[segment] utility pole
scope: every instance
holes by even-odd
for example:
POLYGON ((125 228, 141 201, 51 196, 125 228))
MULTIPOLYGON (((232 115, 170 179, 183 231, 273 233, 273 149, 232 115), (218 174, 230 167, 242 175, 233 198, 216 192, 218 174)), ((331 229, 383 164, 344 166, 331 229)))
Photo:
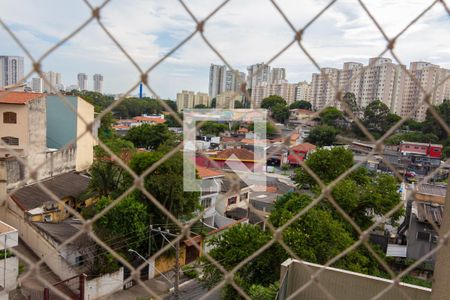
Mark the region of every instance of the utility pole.
POLYGON ((164 240, 165 240, 174 248, 175 248, 176 253, 175 272, 174 294, 174 299, 178 300, 179 298, 179 283, 180 263, 180 249, 179 240, 177 240, 175 246, 173 244, 165 235, 167 234, 167 235, 172 237, 177 238, 177 235, 172 233, 171 234, 169 230, 164 231, 159 227, 156 229, 151 228, 153 227, 149 227, 152 229, 149 231, 160 233, 164 240))
POLYGON ((180 274, 179 253, 180 250, 179 245, 179 240, 177 240, 176 243, 176 255, 175 278, 174 294, 174 298, 178 300, 179 298, 179 272, 180 274))

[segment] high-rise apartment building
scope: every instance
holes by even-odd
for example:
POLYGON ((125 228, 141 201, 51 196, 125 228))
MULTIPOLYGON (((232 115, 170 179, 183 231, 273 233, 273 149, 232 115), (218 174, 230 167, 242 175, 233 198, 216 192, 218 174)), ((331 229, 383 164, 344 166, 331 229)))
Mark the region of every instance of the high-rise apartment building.
MULTIPOLYGON (((261 107, 261 103, 263 99, 272 95, 276 95, 281 97, 286 100, 288 105, 295 101, 296 95, 296 90, 297 84, 293 84, 289 83, 285 80, 277 83, 262 82, 257 85, 252 91, 252 98, 254 101, 257 108, 261 107)), ((253 108, 253 103, 251 103, 251 104, 253 108)))
POLYGON ((276 83, 281 82, 286 80, 286 72, 285 68, 272 68, 271 73, 270 83, 276 83))
POLYGON ((234 109, 235 105, 235 101, 243 102, 242 101, 242 95, 233 91, 227 91, 225 92, 220 94, 216 96, 216 108, 221 109, 234 109))
POLYGON ((24 58, 19 56, 0 56, 0 88, 8 86, 16 85, 21 83, 24 76, 24 58))
POLYGON ((354 93, 358 106, 364 109, 369 103, 378 99, 384 103, 390 108, 391 112, 400 113, 405 83, 405 73, 402 66, 394 64, 391 59, 385 58, 370 58, 368 67, 356 62, 344 62, 343 69, 327 68, 323 68, 321 74, 313 74, 310 91, 310 99, 315 109, 321 109, 327 106, 334 106, 341 109, 341 104, 336 98, 337 88, 343 92, 343 95, 348 92, 354 93))
POLYGON ((33 92, 37 92, 42 93, 43 91, 43 82, 42 78, 38 77, 39 78, 32 78, 32 80, 31 87, 33 92))
POLYGON ((81 91, 83 90, 87 90, 87 84, 88 76, 84 73, 80 73, 77 75, 78 85, 78 86, 81 91))
POLYGON ((316 73, 312 74, 312 78, 309 97, 310 101, 312 104, 313 108, 319 110, 328 106, 332 106, 339 107, 339 103, 336 99, 337 88, 339 87, 339 79, 341 73, 339 69, 331 68, 322 68, 320 73, 316 73))
POLYGON ((182 112, 185 109, 191 109, 195 107, 197 105, 202 105, 209 106, 210 102, 209 99, 210 101, 209 95, 206 93, 196 92, 183 90, 181 93, 177 93, 176 104, 177 102, 177 108, 178 112, 182 112))
POLYGON ((404 87, 405 74, 401 66, 392 63, 391 59, 385 58, 371 58, 367 67, 364 71, 361 77, 361 87, 359 95, 357 97, 357 101, 360 106, 364 108, 371 102, 376 100, 380 100, 390 108, 391 112, 399 112, 400 106, 402 99, 404 87))
POLYGON ((225 84, 224 91, 227 92, 227 91, 238 92, 240 91, 241 84, 245 81, 245 73, 237 71, 227 70, 225 74, 225 84))
POLYGON ((252 90, 251 94, 253 98, 253 91, 256 87, 257 85, 262 83, 263 82, 270 82, 271 72, 271 68, 270 66, 263 63, 258 63, 247 67, 248 74, 247 75, 247 88, 251 89, 252 90))
POLYGON ((227 70, 227 67, 224 65, 217 65, 211 64, 210 68, 209 79, 209 97, 212 99, 217 95, 227 91, 239 92, 241 85, 245 80, 245 74, 241 72, 237 71, 227 70))
POLYGON ((48 72, 43 73, 44 76, 43 81, 43 88, 44 92, 50 93, 54 93, 57 91, 64 89, 63 84, 62 86, 61 74, 57 72, 50 71, 48 72))
POLYGON ((450 96, 450 84, 449 80, 441 84, 450 74, 450 70, 444 69, 437 65, 426 62, 411 62, 410 67, 410 71, 414 78, 413 79, 406 75, 405 86, 405 90, 401 107, 401 116, 407 116, 417 105, 418 108, 411 117, 418 121, 422 121, 426 118, 427 104, 420 104, 424 101, 425 94, 422 90, 419 85, 420 84, 426 93, 433 91, 430 100, 431 104, 438 105, 442 103, 446 96, 450 96))
POLYGON ((305 81, 298 83, 295 89, 295 101, 308 101, 309 103, 310 87, 311 87, 309 83, 305 81))
POLYGON ((225 88, 226 66, 217 65, 211 64, 210 68, 209 77, 209 96, 211 99, 225 90, 225 88))
POLYGON ((99 74, 94 74, 93 77, 94 85, 93 83, 94 91, 97 92, 102 93, 103 91, 103 75, 99 74))

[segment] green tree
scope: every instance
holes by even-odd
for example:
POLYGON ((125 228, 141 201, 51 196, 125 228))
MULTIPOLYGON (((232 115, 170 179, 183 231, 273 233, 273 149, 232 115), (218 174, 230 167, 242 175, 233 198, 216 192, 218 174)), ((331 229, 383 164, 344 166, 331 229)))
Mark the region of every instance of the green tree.
MULTIPOLYGON (((119 254, 127 258, 129 248, 136 249, 141 252, 145 251, 147 243, 148 237, 149 219, 147 214, 143 213, 146 209, 145 205, 131 194, 123 199, 104 215, 97 220, 93 225, 94 233, 119 254), (132 241, 128 238, 132 236, 132 241)), ((119 269, 119 262, 110 254, 97 244, 90 248, 88 255, 95 255, 95 259, 90 267, 90 273, 97 275, 113 272, 119 269)), ((91 218, 95 215, 101 212, 113 202, 112 198, 108 197, 101 197, 95 205, 84 209, 82 213, 84 217, 91 218)))
POLYGON ((244 106, 242 102, 237 100, 234 102, 234 107, 235 109, 239 109, 244 108, 244 106))
MULTIPOLYGON (((353 238, 341 221, 334 218, 332 213, 327 210, 319 208, 312 208, 302 217, 296 221, 283 232, 283 239, 296 254, 303 259, 309 262, 318 263, 322 264, 337 255, 353 243, 353 238)), ((280 227, 291 219, 312 201, 309 196, 295 193, 289 193, 278 199, 272 212, 269 219, 272 224, 276 227, 280 227)))
POLYGON ((363 124, 374 137, 377 138, 381 137, 385 133, 396 123, 402 118, 390 112, 389 107, 385 104, 379 100, 371 102, 364 111, 363 124))
POLYGON ((205 109, 208 107, 206 105, 202 104, 198 104, 193 107, 196 109, 205 109))
POLYGON ((424 143, 435 143, 439 141, 439 139, 435 134, 431 133, 425 133, 414 131, 409 132, 399 133, 394 134, 388 138, 386 139, 385 144, 392 145, 399 145, 401 141, 417 142, 424 143))
POLYGON ((312 106, 310 102, 302 100, 298 101, 296 101, 290 104, 289 108, 292 109, 301 109, 312 110, 312 106))
POLYGON ((224 131, 228 130, 228 126, 225 124, 220 123, 212 121, 207 121, 203 123, 200 129, 201 133, 207 135, 219 135, 219 133, 226 132, 224 131))
MULTIPOLYGON (((115 194, 118 190, 123 182, 123 177, 125 172, 123 168, 115 162, 112 158, 104 149, 97 145, 94 149, 94 161, 89 171, 91 178, 89 184, 89 192, 98 196, 107 196, 115 194)), ((104 142, 107 147, 116 155, 126 163, 134 152, 134 147, 131 142, 121 139, 111 139, 104 142)))
POLYGON ((211 108, 216 108, 216 98, 214 97, 211 101, 211 106, 210 104, 211 108))
POLYGON ((261 103, 261 108, 267 109, 271 109, 278 104, 280 104, 284 106, 288 105, 287 104, 284 98, 281 97, 277 95, 272 95, 268 97, 263 99, 261 103))
MULTIPOLYGON (((223 266, 226 270, 230 270, 242 261, 254 253, 271 240, 271 236, 268 232, 262 231, 257 225, 239 224, 231 227, 219 236, 212 238, 208 243, 212 248, 209 254, 223 266)), ((268 287, 273 283, 279 279, 279 271, 281 262, 288 257, 278 245, 274 245, 266 250, 241 268, 236 274, 235 279, 242 288, 248 293, 251 287, 256 284, 268 287)), ((207 264, 204 270, 204 280, 207 286, 211 288, 223 279, 223 273, 214 266, 215 265, 207 264)), ((240 299, 239 295, 232 287, 228 286, 223 290, 222 298, 226 299, 240 299)))
MULTIPOLYGON (((308 167, 325 183, 329 183, 354 165, 352 152, 341 147, 335 147, 329 150, 325 149, 317 149, 314 153, 310 154, 305 162, 308 167)), ((302 167, 297 170, 296 181, 300 188, 306 184, 308 185, 316 184, 316 182, 302 167)))
MULTIPOLYGON (((383 215, 398 204, 400 201, 400 197, 398 193, 398 183, 395 177, 384 174, 379 174, 374 176, 370 176, 365 168, 359 168, 338 182, 332 190, 332 196, 336 201, 357 223, 360 227, 366 227, 372 223, 372 218, 369 212, 379 215, 383 215)), ((330 150, 320 149, 310 155, 305 162, 308 167, 327 185, 353 166, 353 156, 352 152, 341 147, 335 147, 330 150)), ((312 185, 315 192, 319 193, 317 182, 303 169, 298 169, 295 180, 299 187, 303 187, 307 185, 312 185)), ((396 221, 403 212, 401 210, 392 216, 392 221, 396 221)), ((341 218, 337 214, 335 218, 341 218)))
POLYGON ((289 117, 289 109, 286 105, 280 104, 278 104, 272 107, 272 116, 276 121, 280 123, 284 123, 289 117))
POLYGON ((154 125, 146 124, 141 124, 143 125, 133 127, 130 129, 124 139, 131 141, 136 147, 140 148, 153 149, 157 149, 161 144, 169 142, 174 140, 175 138, 174 134, 168 128, 166 124, 158 124, 154 125))
POLYGON ((341 126, 341 125, 344 120, 344 114, 336 108, 334 107, 326 107, 319 115, 321 124, 326 125, 333 126, 337 126, 335 127, 341 126))
POLYGON ((351 92, 347 92, 344 96, 343 98, 343 102, 347 105, 348 109, 354 114, 356 115, 359 114, 360 109, 357 103, 355 94, 351 92))
POLYGON ((313 144, 319 147, 333 145, 336 140, 336 137, 339 132, 338 130, 331 126, 325 125, 321 125, 314 128, 310 131, 309 135, 305 140, 305 141, 313 144))
MULTIPOLYGON (((199 206, 199 192, 185 192, 183 188, 183 154, 180 152, 175 154, 161 164, 145 178, 144 183, 145 188, 167 209, 177 218, 183 218, 194 212, 199 206)), ((139 175, 156 163, 167 153, 163 151, 148 152, 138 153, 134 155, 130 163, 130 167, 139 175)), ((147 211, 151 217, 152 223, 160 224, 165 223, 168 219, 166 215, 158 208, 143 194, 139 192, 139 198, 147 203, 147 211)), ((125 188, 131 186, 134 180, 127 175, 125 188)))
MULTIPOLYGON (((174 127, 181 127, 184 125, 179 123, 178 123, 172 114, 169 114, 165 116, 166 123, 165 123, 169 128, 174 127)), ((181 113, 177 113, 178 116, 181 120, 182 122, 183 118, 183 114, 181 113)))
MULTIPOLYGON (((448 137, 446 132, 441 125, 432 114, 428 108, 426 115, 426 118, 423 124, 422 132, 426 133, 432 133, 436 135, 440 140, 444 140, 448 137)), ((448 126, 450 126, 450 99, 448 99, 438 106, 434 107, 439 115, 448 126)))

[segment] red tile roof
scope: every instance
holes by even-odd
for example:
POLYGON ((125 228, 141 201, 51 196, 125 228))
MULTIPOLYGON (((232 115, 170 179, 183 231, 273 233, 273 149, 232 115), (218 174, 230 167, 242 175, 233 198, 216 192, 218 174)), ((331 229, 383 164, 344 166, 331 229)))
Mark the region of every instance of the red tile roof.
POLYGON ((251 145, 255 144, 258 145, 268 145, 270 144, 270 140, 266 139, 249 139, 243 138, 245 139, 240 140, 241 143, 251 145))
POLYGON ((40 98, 44 96, 44 94, 40 93, 23 92, 7 91, 4 91, 0 92, 0 103, 9 104, 24 104, 30 101, 40 98))
POLYGON ((222 159, 227 159, 232 155, 234 154, 238 159, 243 160, 254 160, 254 154, 253 152, 246 149, 240 149, 230 148, 232 149, 228 149, 218 152, 215 158, 222 159))
POLYGON ((308 143, 305 143, 297 145, 291 147, 290 149, 292 150, 296 150, 306 152, 310 152, 308 151, 315 150, 316 148, 316 146, 312 144, 308 143))
POLYGON ((199 176, 202 178, 208 178, 213 177, 224 176, 224 174, 222 171, 218 170, 209 169, 205 167, 197 166, 196 167, 197 171, 199 176))
POLYGON ((131 127, 124 125, 115 125, 111 127, 114 129, 128 129, 131 127))
POLYGON ((140 122, 143 121, 145 121, 157 123, 165 123, 166 121, 167 120, 157 117, 152 117, 138 116, 133 118, 133 120, 140 122))

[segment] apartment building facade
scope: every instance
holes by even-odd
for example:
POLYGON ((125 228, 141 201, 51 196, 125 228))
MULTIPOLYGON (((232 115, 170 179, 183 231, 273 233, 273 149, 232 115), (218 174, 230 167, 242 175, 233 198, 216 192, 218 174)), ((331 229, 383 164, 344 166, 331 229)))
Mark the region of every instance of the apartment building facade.
POLYGON ((19 56, 0 56, 0 88, 13 85, 20 84, 24 76, 24 58, 19 56))
MULTIPOLYGON (((252 100, 254 101, 257 108, 261 107, 261 103, 263 99, 272 95, 276 95, 281 97, 286 100, 288 105, 294 102, 296 98, 296 94, 297 84, 293 84, 289 83, 285 80, 284 81, 280 81, 276 83, 262 82, 256 85, 256 86, 252 92, 252 100)), ((252 105, 253 108, 253 102, 252 105)))
POLYGON ((430 103, 433 105, 438 105, 442 103, 444 99, 450 99, 450 81, 448 80, 441 84, 446 79, 450 76, 450 70, 444 69, 437 65, 426 62, 411 62, 410 66, 410 70, 412 77, 406 75, 405 84, 405 90, 400 113, 401 116, 406 116, 417 107, 412 116, 415 120, 420 121, 425 120, 427 108, 428 107, 423 101, 426 93, 434 90, 431 94, 430 103))
POLYGON ((201 105, 209 106, 210 104, 210 98, 208 94, 207 93, 197 92, 184 90, 180 93, 177 93, 176 104, 177 102, 177 108, 178 112, 181 112, 185 109, 191 109, 198 105, 203 104, 201 105))
POLYGON ((93 82, 94 82, 93 86, 93 90, 96 92, 102 93, 103 91, 103 83, 104 79, 103 75, 99 74, 94 74, 93 77, 93 82))
POLYGON ((310 95, 310 90, 311 86, 308 82, 304 81, 297 83, 297 85, 295 91, 295 101, 308 101, 309 103, 310 99, 309 97, 310 95))

